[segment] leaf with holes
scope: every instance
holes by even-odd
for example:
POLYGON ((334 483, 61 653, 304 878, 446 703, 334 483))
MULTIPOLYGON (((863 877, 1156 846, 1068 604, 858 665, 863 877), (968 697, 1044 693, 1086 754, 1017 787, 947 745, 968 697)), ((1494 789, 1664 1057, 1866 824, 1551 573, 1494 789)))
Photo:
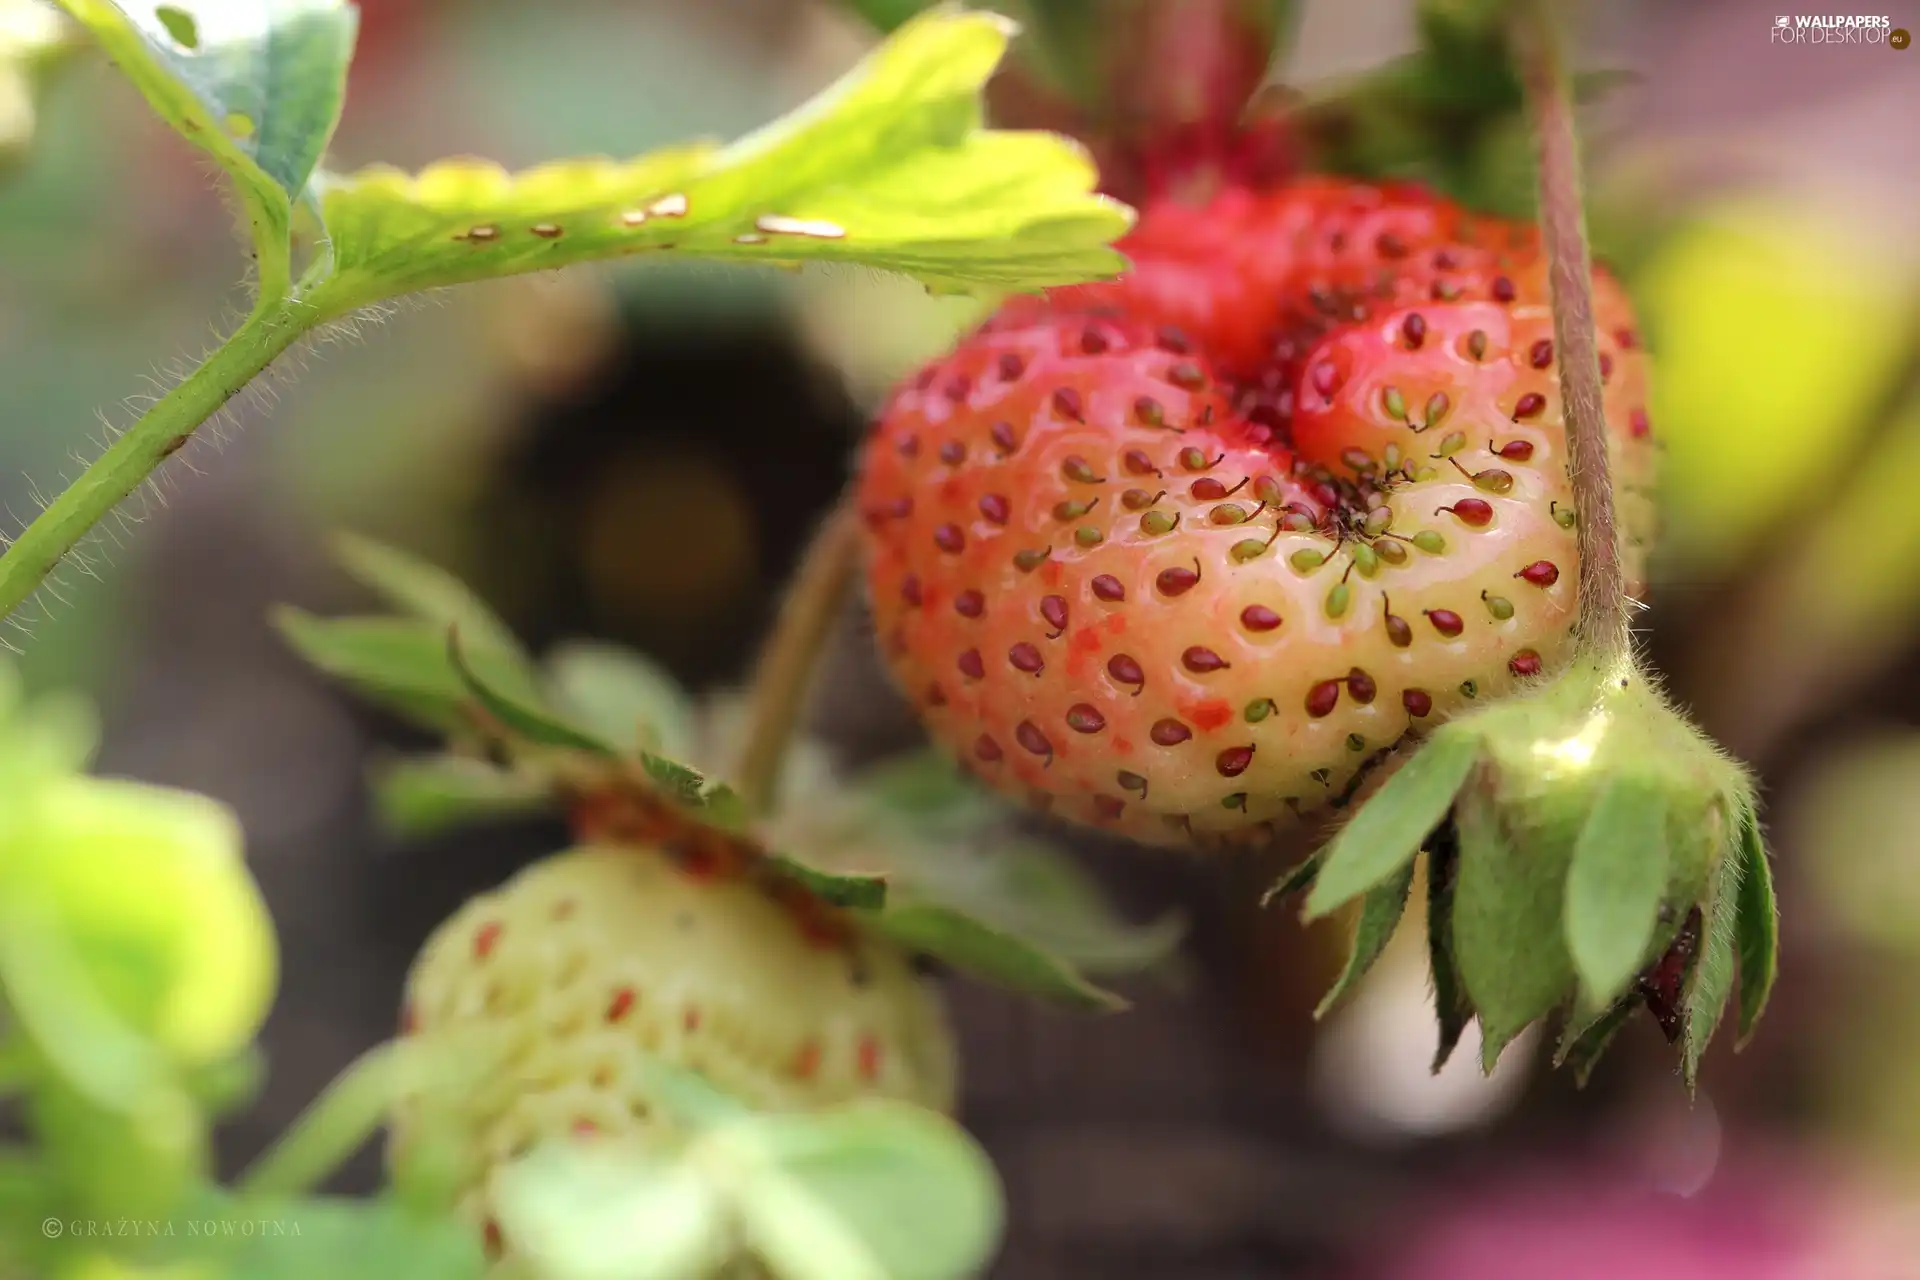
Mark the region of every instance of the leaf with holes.
POLYGON ((345 0, 182 0, 154 5, 106 0, 61 0, 66 10, 85 26, 162 119, 194 145, 209 153, 234 179, 251 228, 263 297, 284 294, 288 281, 292 209, 302 197, 338 121, 357 28, 357 10, 345 0))
POLYGON ((931 288, 1017 290, 1115 276, 1125 263, 1109 243, 1130 226, 1130 210, 1094 193, 1093 163, 1075 144, 1050 134, 983 129, 981 89, 1004 55, 1013 27, 995 15, 945 9, 911 20, 842 80, 789 115, 729 145, 690 144, 623 161, 600 158, 563 160, 513 174, 487 162, 451 158, 413 176, 387 167, 315 180, 330 255, 311 278, 305 300, 325 319, 397 294, 600 259, 673 253, 759 263, 856 262, 917 277, 931 288))

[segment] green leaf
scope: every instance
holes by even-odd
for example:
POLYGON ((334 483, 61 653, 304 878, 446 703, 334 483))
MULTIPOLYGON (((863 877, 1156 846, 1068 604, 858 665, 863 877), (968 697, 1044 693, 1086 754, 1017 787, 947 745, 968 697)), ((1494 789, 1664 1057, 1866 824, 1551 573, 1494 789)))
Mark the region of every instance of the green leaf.
POLYGON ((584 751, 606 756, 618 754, 609 744, 551 712, 533 690, 510 690, 492 683, 470 660, 457 627, 446 631, 445 649, 449 663, 467 693, 511 733, 534 745, 584 751))
POLYGON ((691 697, 669 673, 641 655, 617 645, 576 641, 557 646, 545 660, 546 681, 552 704, 621 752, 651 751, 674 757, 688 756, 697 749, 696 715, 691 697))
POLYGON ((337 1280, 342 1276, 405 1277, 409 1280, 482 1280, 488 1268, 474 1230, 452 1217, 421 1218, 390 1201, 335 1198, 253 1201, 222 1198, 195 1209, 192 1221, 203 1226, 190 1245, 193 1261, 218 1268, 210 1274, 248 1280, 337 1280))
POLYGON ((1343 972, 1315 1010, 1315 1018, 1323 1018, 1334 1009, 1349 990, 1370 970, 1390 941, 1401 919, 1410 890, 1415 866, 1410 862, 1366 894, 1356 924, 1349 957, 1343 972))
POLYGON ((684 1280, 718 1273, 733 1253, 724 1191, 705 1170, 662 1153, 592 1144, 544 1146, 498 1173, 492 1194, 504 1238, 543 1280, 684 1280))
POLYGON ((814 1114, 767 1115, 754 1118, 729 1144, 748 1147, 759 1159, 741 1161, 752 1171, 735 1189, 736 1206, 752 1251, 784 1280, 956 1280, 980 1274, 993 1256, 1004 1221, 1004 1202, 997 1174, 984 1152, 958 1125, 935 1113, 899 1103, 874 1101, 814 1114))
POLYGON ((871 910, 882 907, 888 895, 888 884, 883 876, 851 875, 832 872, 812 867, 785 855, 769 854, 767 861, 776 873, 799 884, 821 900, 836 906, 871 910))
MULTIPOLYGON (((283 636, 308 662, 371 700, 429 728, 457 734, 471 732, 469 689, 449 659, 446 630, 413 618, 371 617, 323 619, 288 606, 274 610, 271 621, 283 636)), ((494 650, 472 650, 466 655, 470 666, 486 671, 488 688, 513 690, 521 697, 532 697, 532 677, 517 659, 494 650)))
POLYGON ((790 115, 728 146, 693 143, 622 162, 599 158, 558 161, 513 175, 485 161, 445 160, 414 176, 384 167, 315 180, 332 259, 305 297, 323 319, 397 294, 599 259, 672 252, 788 266, 809 260, 855 262, 912 275, 934 288, 1028 289, 1116 275, 1125 263, 1109 244, 1130 226, 1130 210, 1091 192, 1097 175, 1084 150, 1053 134, 983 130, 980 92, 1005 52, 1012 26, 995 15, 944 8, 909 21, 845 78, 790 115))
POLYGON ((1428 836, 1444 820, 1456 796, 1480 759, 1480 742, 1470 733, 1451 733, 1442 728, 1368 801, 1327 847, 1302 916, 1309 920, 1321 917, 1386 880, 1415 858, 1428 836))
POLYGON ((1743 1047, 1752 1035, 1767 1004, 1778 972, 1778 916, 1768 855, 1756 815, 1750 809, 1743 814, 1740 836, 1743 867, 1739 893, 1737 926, 1740 987, 1739 1047, 1743 1047))
POLYGON ((1605 1051, 1635 1011, 1642 1007, 1643 1001, 1635 997, 1628 997, 1618 1001, 1590 1022, 1563 1035, 1554 1057, 1554 1066, 1570 1065, 1573 1069, 1577 1086, 1584 1088, 1605 1051))
POLYGON ((871 802, 889 818, 910 821, 918 831, 958 836, 975 833, 988 824, 1005 820, 1006 809, 975 784, 942 751, 924 750, 898 755, 861 772, 848 788, 871 802))
POLYGON ((232 176, 251 225, 263 297, 279 297, 287 288, 292 207, 301 198, 338 122, 357 25, 357 11, 345 0, 184 0, 158 5, 100 0, 62 0, 166 123, 213 158, 232 176))
POLYGON ((524 658, 522 647, 508 626, 465 584, 445 569, 389 546, 357 535, 342 533, 333 538, 334 557, 351 578, 375 592, 402 613, 434 625, 440 631, 457 626, 466 644, 524 658))
POLYGON ((400 837, 417 838, 486 819, 540 812, 552 803, 552 792, 543 780, 469 757, 450 755, 390 760, 377 765, 372 776, 373 798, 382 823, 400 837))
POLYGON ((1738 844, 1722 860, 1713 885, 1700 940, 1700 952, 1685 986, 1682 1067, 1689 1090, 1694 1087, 1700 1062, 1721 1019, 1735 980, 1737 923, 1740 910, 1742 863, 1738 844))
POLYGON ((1127 1008, 1126 1000, 1089 982, 1072 964, 1035 944, 945 905, 915 900, 902 888, 894 885, 883 910, 865 915, 870 927, 912 951, 928 954, 977 979, 1091 1012, 1109 1012, 1127 1008))
POLYGON ((1322 860, 1320 855, 1316 853, 1301 860, 1263 894, 1261 904, 1263 908, 1268 905, 1276 898, 1289 896, 1311 885, 1320 868, 1322 860))
POLYGON ((1589 1006, 1597 1009, 1611 1004, 1647 963, 1668 881, 1667 793, 1661 786, 1618 776, 1604 783, 1575 842, 1566 884, 1565 921, 1567 946, 1589 1006))
POLYGON ((1558 1005, 1573 988, 1573 975, 1565 944, 1561 913, 1572 833, 1563 849, 1546 832, 1530 831, 1524 843, 1507 831, 1493 799, 1474 787, 1464 793, 1455 816, 1460 839, 1460 861, 1451 916, 1456 964, 1482 1027, 1484 1066, 1490 1071, 1504 1047, 1530 1023, 1558 1005))
POLYGON ((1429 962, 1438 1028, 1438 1039, 1432 1069, 1436 1074, 1447 1064, 1474 1012, 1455 958, 1453 915, 1459 860, 1457 834, 1448 826, 1430 844, 1427 866, 1428 874, 1426 904, 1429 962))

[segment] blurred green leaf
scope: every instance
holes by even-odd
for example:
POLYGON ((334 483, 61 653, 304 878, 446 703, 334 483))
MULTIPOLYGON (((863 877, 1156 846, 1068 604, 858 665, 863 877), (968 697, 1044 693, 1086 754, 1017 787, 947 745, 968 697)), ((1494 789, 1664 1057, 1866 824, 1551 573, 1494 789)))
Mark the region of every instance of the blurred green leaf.
POLYGON ((41 0, 0 0, 0 173, 24 154, 34 138, 37 112, 36 97, 44 72, 76 45, 75 29, 52 5, 41 0))
POLYGON ((697 747, 696 717, 692 698, 671 674, 644 656, 617 645, 576 641, 557 646, 544 661, 551 702, 595 735, 623 752, 649 751, 680 758, 691 756, 697 747))
MULTIPOLYGON (((446 629, 414 618, 369 617, 324 619, 284 605, 273 612, 272 623, 299 654, 323 672, 350 685, 362 695, 428 727, 451 733, 471 732, 472 724, 467 714, 472 694, 449 658, 446 629)), ((509 691, 505 696, 533 699, 533 677, 516 658, 495 650, 471 649, 465 656, 470 667, 485 672, 488 689, 509 691)))
MULTIPOLYGON (((446 631, 446 652, 449 663, 467 692, 508 731, 534 745, 584 751, 609 757, 618 753, 608 744, 553 712, 532 688, 513 691, 491 682, 480 666, 470 661, 457 626, 446 631)), ((484 656, 486 651, 475 649, 474 654, 484 656)))
POLYGON ((1456 796, 1480 759, 1480 745, 1474 735, 1441 731, 1426 743, 1368 800, 1325 848, 1303 915, 1310 920, 1325 914, 1383 882, 1414 859, 1433 830, 1445 820, 1456 796))
POLYGON ((335 559, 352 578, 373 591, 404 614, 434 625, 439 630, 458 627, 466 644, 524 658, 520 643, 506 624, 464 582, 438 566, 381 543, 355 534, 336 534, 332 542, 335 559))
POLYGON ((383 825, 404 838, 418 838, 477 821, 538 812, 550 807, 554 799, 546 780, 515 772, 469 757, 447 755, 390 760, 377 766, 372 775, 373 797, 383 825))
POLYGON ((722 1189, 700 1168, 683 1163, 671 1153, 573 1143, 542 1148, 502 1169, 495 1183, 494 1200, 506 1241, 546 1280, 695 1280, 718 1272, 733 1252, 722 1189))
POLYGON ((1756 813, 1741 814, 1740 842, 1742 871, 1737 921, 1740 994, 1739 1045, 1743 1045, 1751 1036, 1767 1004, 1778 973, 1778 913, 1772 882, 1772 869, 1756 813))
POLYGON ((1130 211, 1090 192, 1097 175, 1082 150, 1054 135, 983 130, 979 91, 1004 54, 1010 27, 995 15, 947 9, 912 20, 841 81, 790 115, 730 145, 692 144, 621 162, 603 159, 562 160, 514 175, 483 161, 445 160, 414 176, 383 168, 315 179, 332 257, 305 297, 326 318, 396 294, 607 257, 666 252, 777 264, 814 260, 856 262, 915 276, 932 287, 1022 289, 1115 275, 1125 264, 1109 244, 1129 226, 1130 211))
POLYGON ((914 900, 909 892, 890 884, 887 907, 864 917, 871 928, 911 950, 929 954, 977 979, 1093 1012, 1112 1012, 1128 1006, 1124 999, 1091 983, 1066 960, 1036 944, 944 904, 914 900))
POLYGON ((1565 917, 1568 950, 1581 981, 1583 999, 1591 1009, 1609 1006, 1647 962, 1668 881, 1667 803, 1664 789, 1622 777, 1604 783, 1575 842, 1566 886, 1565 917))
POLYGON ((755 1254, 786 1280, 957 1280, 980 1273, 991 1259, 1001 1231, 1004 1209, 997 1174, 985 1154, 956 1124, 932 1112, 892 1102, 870 1102, 814 1114, 759 1116, 738 1134, 760 1158, 735 1192, 738 1211, 755 1254))
POLYGON ((243 1200, 217 1195, 195 1210, 195 1220, 210 1224, 190 1247, 192 1260, 214 1266, 222 1280, 336 1280, 349 1276, 404 1278, 408 1280, 481 1280, 489 1271, 474 1231, 453 1217, 428 1218, 415 1215, 390 1200, 330 1198, 243 1200))
POLYGON ((115 0, 62 0, 167 124, 216 160, 233 178, 250 223, 264 296, 277 297, 287 288, 292 209, 305 190, 338 121, 357 25, 357 11, 345 0, 179 0, 157 5, 119 3, 115 0))

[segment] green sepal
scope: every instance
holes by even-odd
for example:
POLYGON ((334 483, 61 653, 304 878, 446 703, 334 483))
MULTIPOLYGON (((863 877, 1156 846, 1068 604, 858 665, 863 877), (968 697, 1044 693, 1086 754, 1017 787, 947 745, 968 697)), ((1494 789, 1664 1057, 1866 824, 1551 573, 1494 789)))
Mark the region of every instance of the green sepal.
POLYGON ((1286 872, 1281 879, 1267 889, 1262 897, 1261 904, 1263 908, 1271 904, 1274 899, 1293 895, 1307 888, 1313 883, 1322 863, 1321 854, 1315 853, 1302 859, 1286 872))
POLYGON ((984 130, 980 92, 1005 52, 1013 24, 996 15, 944 7, 908 21, 855 69, 800 109, 730 145, 684 144, 624 162, 598 158, 557 161, 513 175, 485 161, 444 160, 413 176, 384 167, 314 180, 330 254, 304 296, 322 319, 399 294, 613 257, 670 253, 787 266, 813 261, 856 263, 913 276, 935 289, 1025 290, 1115 276, 1125 262, 1109 245, 1132 223, 1130 209, 1091 192, 1097 176, 1090 158, 1074 143, 1049 133, 984 130))
POLYGON ((1365 894, 1356 923, 1349 956, 1342 973, 1315 1010, 1316 1019, 1323 1018, 1335 1008, 1353 985, 1363 978, 1384 951, 1400 922, 1412 884, 1415 864, 1411 861, 1365 894))
POLYGON ((465 643, 478 649, 490 649, 525 660, 524 649, 510 628, 465 582, 441 567, 386 544, 356 534, 338 533, 330 540, 334 560, 350 578, 369 589, 402 614, 431 624, 441 631, 458 626, 465 643))
POLYGON ((881 908, 887 901, 889 886, 885 875, 846 874, 816 868, 785 854, 768 853, 765 860, 775 874, 799 884, 821 900, 840 907, 869 910, 881 908))
POLYGON ((550 808, 554 799, 547 781, 530 774, 505 769, 469 756, 443 755, 383 761, 373 768, 370 779, 375 808, 385 828, 404 838, 419 838, 467 824, 501 817, 536 813, 550 808))
POLYGON ((926 901, 915 901, 908 890, 895 886, 884 909, 862 917, 869 928, 910 950, 934 957, 958 971, 983 982, 1048 999, 1086 1012, 1115 1012, 1127 1008, 1129 1001, 1093 983, 1068 961, 1023 938, 950 907, 926 901))
POLYGON ((1556 1048, 1553 1060, 1554 1067, 1570 1066, 1574 1073, 1577 1087, 1584 1088, 1597 1064, 1614 1038, 1643 1003, 1637 996, 1629 996, 1619 1000, 1588 1022, 1576 1026, 1572 1025, 1564 1032, 1556 1048))
POLYGON ((687 756, 697 749, 696 716, 692 697, 668 672, 644 656, 618 645, 574 640, 554 647, 543 661, 543 676, 550 703, 595 735, 625 753, 649 752, 671 757, 687 756))
POLYGON ((1621 775, 1604 783, 1575 841, 1566 883, 1565 911, 1566 941, 1588 1008, 1609 1006, 1648 962, 1669 877, 1668 812, 1667 793, 1662 787, 1621 775))
POLYGON ((1455 960, 1453 917, 1455 889, 1458 875, 1459 855, 1456 832, 1450 823, 1442 828, 1431 842, 1427 857, 1426 920, 1430 974, 1439 1033, 1431 1070, 1437 1075, 1450 1059, 1475 1012, 1455 960))
POLYGON ((87 29, 164 122, 219 163, 233 179, 247 215, 264 295, 278 298, 288 285, 292 213, 329 142, 340 114, 358 22, 357 10, 346 0, 275 0, 271 3, 240 3, 236 0, 178 0, 165 4, 123 4, 115 0, 60 0, 64 8, 87 29))
POLYGON ((1326 914, 1381 883, 1412 862, 1431 833, 1441 824, 1482 755, 1477 737, 1443 728, 1408 760, 1363 806, 1323 851, 1321 865, 1302 914, 1308 921, 1326 914))
POLYGON ((1737 959, 1737 938, 1743 869, 1738 834, 1715 874, 1703 920, 1698 954, 1685 983, 1682 1034, 1682 1072, 1690 1092, 1696 1085, 1699 1064, 1718 1026, 1734 984, 1737 959))
POLYGON ((1772 871, 1757 815, 1749 808, 1741 814, 1740 842, 1742 866, 1737 923, 1740 994, 1739 1038, 1735 1048, 1742 1048, 1749 1041, 1768 1002, 1777 975, 1778 959, 1778 914, 1772 882, 1772 871))
MULTIPOLYGON (((357 693, 425 727, 458 736, 472 733, 470 691, 449 659, 445 630, 417 618, 365 617, 320 618, 288 605, 273 610, 270 621, 297 653, 321 671, 351 686, 357 693)), ((488 688, 512 690, 520 697, 532 697, 532 676, 516 658, 493 650, 473 650, 466 657, 471 666, 486 673, 488 688)))
POLYGON ((509 733, 535 746, 577 751, 609 757, 619 754, 611 745, 552 711, 537 696, 517 695, 495 686, 470 662, 458 626, 452 626, 446 632, 447 658, 466 692, 509 733))
POLYGON ((1495 800, 1479 788, 1468 788, 1455 812, 1460 841, 1460 863, 1451 915, 1455 961, 1482 1028, 1482 1066, 1490 1072, 1503 1049, 1530 1023, 1557 1006, 1573 986, 1573 973, 1563 939, 1561 911, 1569 849, 1541 842, 1546 833, 1530 831, 1525 842, 1507 829, 1495 800))

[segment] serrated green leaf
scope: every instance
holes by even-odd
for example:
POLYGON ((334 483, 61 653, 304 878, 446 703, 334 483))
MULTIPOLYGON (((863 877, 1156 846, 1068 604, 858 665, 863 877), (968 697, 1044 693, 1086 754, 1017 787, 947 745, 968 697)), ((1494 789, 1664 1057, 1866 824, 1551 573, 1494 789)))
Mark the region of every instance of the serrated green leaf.
POLYGON ((684 1280, 718 1273, 733 1253, 724 1191, 704 1169, 675 1159, 674 1154, 594 1144, 544 1146, 498 1173, 492 1197, 505 1241, 544 1280, 684 1280))
MULTIPOLYGON (((350 685, 361 695, 429 728, 459 734, 472 728, 466 709, 473 698, 449 657, 445 630, 414 618, 378 617, 320 618, 294 608, 281 606, 270 615, 274 626, 301 656, 323 672, 350 685)), ((470 666, 485 672, 487 688, 509 690, 522 699, 533 697, 532 676, 516 658, 496 651, 472 649, 466 654, 470 666)))
POLYGON ((457 625, 466 644, 523 658, 523 649, 509 627, 464 582, 440 567, 392 547, 358 535, 342 533, 333 538, 333 556, 347 574, 405 614, 431 624, 441 630, 457 625))
POLYGON ((1742 869, 1737 920, 1740 993, 1739 1047, 1743 1047, 1752 1035, 1767 1004, 1778 973, 1778 912, 1773 889, 1771 868, 1757 816, 1749 810, 1743 814, 1741 831, 1742 869))
POLYGON ((1455 812, 1461 856, 1451 913, 1455 961, 1483 1030, 1483 1066, 1490 1071, 1502 1050, 1529 1024, 1554 1008, 1572 991, 1574 979, 1563 936, 1562 909, 1571 835, 1566 848, 1555 848, 1548 833, 1530 832, 1524 847, 1506 828, 1492 798, 1469 787, 1455 812))
POLYGON ((534 745, 584 751, 606 756, 618 754, 610 745, 551 711, 532 689, 513 691, 494 684, 469 660, 468 651, 456 627, 446 631, 445 649, 448 661, 465 691, 510 733, 534 745))
POLYGON ((1443 827, 1428 850, 1426 911, 1429 963, 1439 1035, 1431 1070, 1437 1074, 1449 1060, 1474 1012, 1456 962, 1452 916, 1459 861, 1457 837, 1451 827, 1443 827))
POLYGON ((550 701, 574 721, 623 752, 651 751, 670 757, 689 757, 697 747, 696 713, 690 695, 668 672, 645 657, 621 646, 577 640, 554 647, 544 662, 550 701))
POLYGON ((1414 864, 1410 862, 1365 894, 1356 923, 1349 956, 1342 973, 1315 1010, 1315 1018, 1323 1018, 1334 1009, 1351 988, 1371 969, 1391 939, 1403 914, 1412 883, 1414 864))
POLYGON ((1629 997, 1618 1001, 1587 1024, 1564 1035, 1555 1053, 1554 1066, 1572 1066, 1577 1087, 1584 1088, 1597 1064, 1615 1037, 1642 1003, 1639 998, 1629 997))
POLYGON ((1668 882, 1667 793, 1662 787, 1622 776, 1604 783, 1575 842, 1566 883, 1565 916, 1566 941, 1588 1005, 1596 1009, 1612 1003, 1646 964, 1668 882))
POLYGON ((384 826, 403 838, 418 838, 485 819, 538 812, 552 804, 552 791, 542 779, 506 770, 481 760, 456 755, 391 760, 373 770, 372 787, 376 809, 384 826))
POLYGON ((560 160, 515 175, 484 161, 446 160, 412 176, 385 167, 315 179, 332 259, 304 298, 325 318, 398 294, 597 259, 669 252, 787 266, 807 261, 856 262, 917 277, 933 288, 1028 289, 1116 275, 1125 263, 1109 244, 1130 226, 1130 210, 1091 192, 1097 176, 1085 151, 1053 134, 983 130, 980 91, 1005 51, 1012 27, 996 15, 947 8, 913 19, 837 84, 786 117, 728 146, 685 145, 622 162, 603 159, 560 160))
POLYGON ((1444 820, 1456 796, 1480 759, 1480 743, 1470 734, 1441 730, 1412 757, 1359 811, 1326 848, 1302 917, 1308 920, 1317 919, 1381 883, 1414 860, 1430 833, 1444 820))
POLYGON ((1695 1086, 1699 1065, 1719 1023, 1735 981, 1738 922, 1742 892, 1740 881, 1744 867, 1738 843, 1727 852, 1716 874, 1701 933, 1699 953, 1687 981, 1683 1008, 1682 1069, 1689 1091, 1695 1086))
POLYGON ((1004 1223, 1004 1200, 997 1175, 988 1157, 957 1124, 932 1112, 891 1101, 874 1101, 814 1114, 765 1115, 749 1120, 730 1145, 747 1147, 755 1158, 740 1161, 750 1171, 734 1189, 734 1202, 752 1251, 784 1280, 958 1280, 980 1274, 994 1253, 1004 1223))
POLYGON ((1073 965, 1033 943, 949 907, 912 899, 900 886, 891 886, 886 907, 865 915, 868 926, 910 950, 927 954, 970 976, 992 984, 1053 1000, 1068 1006, 1092 1012, 1112 1012, 1128 1007, 1125 999, 1088 981, 1073 965))
POLYGON ((215 159, 233 178, 250 223, 264 296, 278 297, 287 286, 292 208, 303 194, 338 121, 357 27, 357 11, 345 0, 178 0, 158 5, 100 0, 62 0, 167 124, 215 159))

